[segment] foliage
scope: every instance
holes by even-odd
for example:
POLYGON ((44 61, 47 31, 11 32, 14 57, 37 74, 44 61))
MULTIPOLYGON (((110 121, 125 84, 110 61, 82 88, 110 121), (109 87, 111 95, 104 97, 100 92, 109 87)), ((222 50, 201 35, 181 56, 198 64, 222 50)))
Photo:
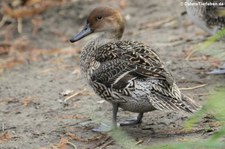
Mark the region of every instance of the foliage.
POLYGON ((207 40, 202 43, 201 43, 196 47, 196 51, 200 51, 204 53, 205 54, 207 54, 217 58, 221 60, 225 60, 225 52, 223 48, 211 47, 215 42, 221 39, 223 42, 225 39, 225 29, 222 30, 213 36, 209 37, 207 40))

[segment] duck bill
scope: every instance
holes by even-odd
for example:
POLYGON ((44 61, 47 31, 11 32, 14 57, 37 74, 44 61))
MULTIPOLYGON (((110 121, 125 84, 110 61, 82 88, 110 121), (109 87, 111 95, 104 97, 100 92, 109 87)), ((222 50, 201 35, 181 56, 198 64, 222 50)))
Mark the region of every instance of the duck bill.
POLYGON ((72 43, 77 41, 85 37, 93 32, 90 28, 88 24, 87 23, 80 33, 77 34, 70 39, 70 43, 71 41, 72 43))

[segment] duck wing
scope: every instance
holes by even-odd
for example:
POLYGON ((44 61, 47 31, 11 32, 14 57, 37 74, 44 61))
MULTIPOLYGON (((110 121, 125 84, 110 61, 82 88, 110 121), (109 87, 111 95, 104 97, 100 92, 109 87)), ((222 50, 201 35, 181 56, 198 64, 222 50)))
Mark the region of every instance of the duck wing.
POLYGON ((173 85, 174 81, 171 74, 165 69, 163 64, 160 60, 157 54, 149 47, 143 44, 138 42, 124 41, 109 43, 101 47, 97 50, 95 60, 101 64, 98 68, 94 70, 91 76, 91 84, 97 93, 104 98, 109 98, 113 96, 111 92, 119 92, 118 96, 116 96, 114 100, 125 101, 120 99, 119 94, 122 94, 124 96, 130 96, 130 91, 134 90, 134 79, 141 79, 146 80, 150 79, 157 80, 164 80, 164 84, 169 87, 173 85))
POLYGON ((129 72, 129 74, 140 78, 150 78, 155 79, 166 80, 169 85, 171 85, 175 82, 171 74, 166 69, 158 56, 150 47, 143 44, 143 43, 128 41, 119 41, 117 42, 109 43, 101 47, 97 50, 96 56, 96 60, 101 63, 105 63, 108 61, 112 60, 117 59, 126 63, 127 67, 129 64, 129 68, 137 68, 133 71, 129 72))
POLYGON ((195 103, 190 99, 181 94, 173 79, 172 75, 166 70, 163 64, 156 53, 149 47, 143 44, 138 42, 124 41, 118 41, 120 42, 109 43, 101 47, 97 50, 95 59, 101 64, 96 70, 94 70, 91 76, 91 84, 94 89, 99 95, 107 100, 117 102, 126 102, 125 96, 131 96, 131 92, 135 89, 135 80, 150 81, 151 83, 151 88, 149 88, 149 92, 152 94, 149 98, 149 102, 157 109, 162 110, 183 110, 188 112, 192 112, 199 106, 195 106, 195 103))

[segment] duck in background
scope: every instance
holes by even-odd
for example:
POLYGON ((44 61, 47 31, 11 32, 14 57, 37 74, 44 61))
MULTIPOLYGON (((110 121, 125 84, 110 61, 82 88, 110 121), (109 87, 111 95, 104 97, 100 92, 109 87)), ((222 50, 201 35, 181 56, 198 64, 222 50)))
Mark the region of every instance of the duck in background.
MULTIPOLYGON (((225 28, 225 0, 186 0, 185 4, 187 12, 190 17, 194 23, 206 32, 211 35, 214 35, 225 28)), ((210 72, 210 74, 225 74, 225 62, 221 67, 210 72)), ((225 33, 223 33, 224 35, 225 37, 225 33)))

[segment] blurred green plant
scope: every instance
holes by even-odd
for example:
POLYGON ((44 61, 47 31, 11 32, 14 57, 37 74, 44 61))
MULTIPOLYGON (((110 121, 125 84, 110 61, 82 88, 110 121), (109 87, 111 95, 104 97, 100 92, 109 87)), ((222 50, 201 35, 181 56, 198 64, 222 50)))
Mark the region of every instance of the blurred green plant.
POLYGON ((198 51, 208 55, 210 55, 214 57, 219 59, 220 60, 225 60, 225 49, 216 47, 211 47, 216 41, 220 40, 220 39, 224 41, 225 39, 225 28, 223 29, 213 36, 210 37, 205 41, 196 46, 195 50, 191 52, 193 53, 198 51))
POLYGON ((137 146, 136 141, 128 136, 125 132, 120 129, 116 129, 112 131, 109 134, 116 142, 118 144, 124 148, 127 149, 143 149, 139 146, 137 146))
POLYGON ((224 108, 225 102, 225 89, 224 87, 216 90, 209 98, 205 105, 203 105, 202 109, 194 114, 186 123, 186 126, 185 124, 186 129, 190 129, 206 115, 204 114, 210 114, 214 116, 215 118, 220 124, 221 125, 219 130, 212 135, 212 136, 205 140, 198 140, 194 142, 187 143, 175 144, 171 145, 171 148, 177 149, 190 148, 194 148, 199 149, 199 148, 203 149, 208 148, 213 149, 217 149, 221 148, 221 149, 225 147, 225 142, 220 140, 225 139, 222 137, 225 137, 225 106, 224 108))

